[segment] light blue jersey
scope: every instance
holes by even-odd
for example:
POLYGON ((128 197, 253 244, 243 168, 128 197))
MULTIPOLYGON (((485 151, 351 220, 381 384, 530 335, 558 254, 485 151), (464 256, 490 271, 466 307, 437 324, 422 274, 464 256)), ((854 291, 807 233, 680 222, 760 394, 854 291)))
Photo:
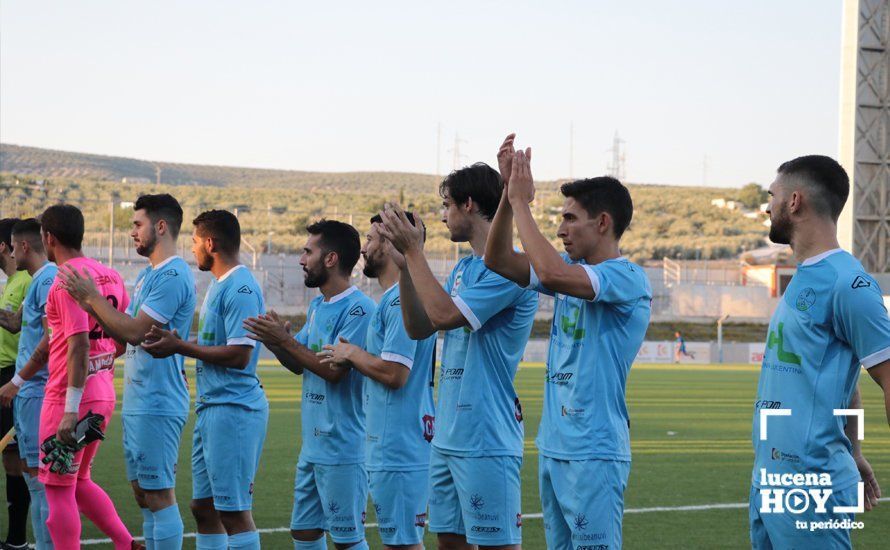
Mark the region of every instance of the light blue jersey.
MULTIPOLYGON (((542 455, 563 460, 584 460, 593 459, 631 461, 628 412, 625 397, 627 379, 632 363, 644 340, 650 317, 652 289, 643 269, 624 258, 616 258, 591 266, 580 262, 590 279, 596 297, 592 301, 553 292, 543 287, 532 269, 529 288, 555 297, 554 311, 546 369, 543 413, 536 443, 542 455)), ((566 256, 562 256, 567 263, 574 263, 566 256)))
POLYGON ((445 287, 470 326, 447 331, 444 340, 437 409, 437 429, 432 443, 441 453, 466 457, 505 456, 521 457, 523 453, 523 430, 521 406, 513 385, 515 373, 530 334, 537 305, 537 294, 518 286, 485 267, 483 259, 477 255, 461 258, 454 268, 445 287))
MULTIPOLYGON (((339 383, 329 382, 308 370, 303 371, 302 424, 302 444, 300 460, 314 464, 333 465, 365 463, 365 419, 362 403, 362 388, 365 377, 351 369, 339 383)), ((307 315, 307 322, 295 336, 295 340, 316 352, 321 351, 324 345, 338 343, 340 335, 359 347, 364 346, 370 320, 375 308, 374 301, 354 286, 327 301, 320 295, 311 302, 307 315)))
POLYGON ((833 409, 847 409, 857 384, 861 365, 869 368, 890 359, 890 321, 877 283, 850 253, 837 249, 811 258, 800 264, 772 317, 758 387, 753 426, 753 444, 755 452, 753 486, 761 487, 761 468, 770 474, 797 473, 829 473, 833 490, 840 491, 860 481, 860 476, 851 453, 852 447, 844 432, 845 423, 856 419, 833 415, 833 409), (767 419, 767 440, 760 441, 760 413, 761 409, 791 409, 791 416, 772 416, 767 419))
POLYGON ((412 340, 406 333, 403 323, 398 283, 385 292, 371 320, 366 341, 366 350, 371 354, 403 365, 411 370, 405 385, 396 391, 368 377, 365 382, 365 408, 367 435, 367 453, 366 466, 369 471, 412 471, 429 468, 430 444, 433 437, 434 409, 433 399, 435 335, 419 341, 412 340))
POLYGON ((249 410, 267 410, 268 402, 256 373, 259 348, 255 341, 248 338, 248 331, 242 327, 244 319, 262 314, 265 310, 264 302, 260 287, 246 266, 238 265, 217 280, 213 281, 208 289, 200 314, 198 332, 198 345, 205 346, 243 345, 254 348, 248 365, 243 369, 226 368, 198 360, 196 366, 197 391, 196 413, 211 405, 234 405, 249 410))
MULTIPOLYGON (((35 272, 22 305, 21 331, 18 346, 18 351, 15 368, 16 373, 20 372, 24 367, 37 347, 44 335, 44 328, 43 323, 48 293, 57 273, 57 266, 52 263, 46 263, 35 272)), ((18 392, 18 396, 23 398, 38 397, 43 397, 44 389, 48 376, 48 371, 45 364, 37 373, 24 383, 18 392)))
MULTIPOLYGON (((139 346, 128 345, 126 350, 122 414, 148 414, 158 416, 187 416, 189 408, 189 395, 183 356, 177 354, 164 358, 155 358, 139 346)), ((149 266, 138 275, 127 314, 135 318, 140 310, 169 330, 176 330, 182 338, 189 338, 196 302, 196 293, 194 277, 188 264, 178 256, 173 256, 153 267, 149 266)))

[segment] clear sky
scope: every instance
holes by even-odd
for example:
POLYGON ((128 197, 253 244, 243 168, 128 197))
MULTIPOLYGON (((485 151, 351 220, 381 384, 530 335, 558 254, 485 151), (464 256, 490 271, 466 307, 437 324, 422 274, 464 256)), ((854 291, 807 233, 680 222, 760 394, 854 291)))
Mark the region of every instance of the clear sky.
POLYGON ((517 131, 519 145, 532 145, 535 176, 546 179, 570 176, 570 123, 574 128, 573 177, 602 175, 616 129, 626 142, 626 175, 629 182, 738 186, 753 180, 768 185, 779 163, 807 152, 837 155, 841 12, 840 0, 691 0, 559 1, 339 2, 205 1, 176 2, 0 0, 0 140, 9 143, 164 161, 324 171, 387 170, 436 172, 437 128, 441 125, 440 172, 452 169, 455 132, 460 136, 461 163, 480 160, 495 164, 495 153, 505 133, 517 131))

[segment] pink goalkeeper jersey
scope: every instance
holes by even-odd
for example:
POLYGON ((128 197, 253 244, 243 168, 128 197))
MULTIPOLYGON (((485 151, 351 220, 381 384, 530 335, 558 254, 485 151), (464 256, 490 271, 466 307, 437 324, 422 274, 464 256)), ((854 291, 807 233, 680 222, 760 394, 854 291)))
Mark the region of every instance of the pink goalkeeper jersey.
MULTIPOLYGON (((46 314, 49 333, 49 344, 48 379, 45 391, 45 402, 64 403, 68 382, 67 358, 68 348, 68 338, 79 333, 89 332, 89 370, 82 401, 115 401, 115 391, 113 383, 115 347, 113 339, 105 334, 98 322, 81 309, 75 300, 71 298, 61 285, 57 276, 49 291, 46 306, 46 314)), ((69 260, 64 265, 82 273, 85 268, 89 271, 99 291, 119 311, 124 312, 129 304, 129 298, 120 274, 90 258, 80 257, 69 260)))

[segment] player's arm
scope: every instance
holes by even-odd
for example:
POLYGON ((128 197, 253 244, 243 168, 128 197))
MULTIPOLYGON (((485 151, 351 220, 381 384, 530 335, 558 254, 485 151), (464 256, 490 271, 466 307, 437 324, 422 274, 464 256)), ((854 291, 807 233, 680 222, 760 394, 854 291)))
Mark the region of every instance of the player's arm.
POLYGON ((21 329, 22 317, 22 308, 21 306, 14 312, 4 310, 0 310, 0 328, 2 328, 13 334, 19 333, 21 329))
POLYGON ((497 154, 499 168, 504 187, 499 205, 491 225, 485 248, 485 265, 491 270, 523 287, 529 286, 529 262, 524 253, 518 252, 513 249, 513 212, 507 195, 509 182, 512 170, 512 162, 515 152, 513 144, 516 135, 512 133, 506 137, 497 154))
POLYGON ((406 365, 395 361, 385 360, 366 351, 357 345, 349 343, 347 339, 341 336, 337 345, 325 345, 323 350, 317 353, 321 363, 346 368, 352 367, 363 375, 376 381, 391 389, 396 390, 404 386, 410 373, 410 368, 406 365))
POLYGON ((89 368, 89 337, 88 332, 78 332, 67 337, 67 351, 66 362, 68 385, 66 392, 66 401, 63 416, 57 431, 57 438, 61 441, 68 444, 74 444, 73 431, 78 419, 78 410, 82 399, 89 368))
MULTIPOLYGON (((878 500, 881 496, 881 491, 872 467, 862 454, 861 446, 861 442, 859 438, 858 422, 853 418, 848 418, 844 431, 852 446, 852 453, 864 485, 865 507, 866 511, 870 510, 878 504, 878 500)), ((862 409, 861 397, 858 384, 847 408, 854 409, 862 409)))
POLYGON ((67 292, 78 304, 82 308, 98 322, 106 334, 110 335, 117 343, 140 345, 153 325, 161 325, 165 323, 153 318, 141 309, 134 318, 120 310, 99 292, 88 270, 84 269, 82 273, 63 265, 58 269, 58 275, 63 287, 67 292))
POLYGON ((404 327, 408 335, 414 339, 423 339, 435 333, 437 330, 429 318, 419 297, 406 263, 400 270, 400 298, 404 327))
POLYGON ((7 407, 11 406, 12 402, 22 385, 29 380, 46 365, 48 358, 48 335, 46 318, 43 317, 44 333, 42 338, 29 359, 21 370, 15 375, 11 381, 0 387, 0 405, 7 407))
POLYGON ((534 219, 529 204, 533 200, 535 191, 530 166, 530 148, 526 152, 518 151, 514 157, 508 195, 518 233, 527 257, 541 285, 551 291, 590 300, 595 299, 595 292, 587 271, 580 265, 566 263, 558 252, 541 232, 534 219))
MULTIPOLYGON (((382 215, 384 226, 381 232, 405 258, 406 267, 413 284, 407 296, 408 300, 418 300, 430 324, 421 331, 411 327, 417 312, 405 307, 405 298, 402 298, 405 326, 412 338, 421 339, 429 336, 439 330, 449 330, 466 326, 468 322, 449 295, 436 279, 423 253, 423 232, 419 218, 415 215, 416 226, 412 225, 401 208, 396 205, 387 205, 382 215)), ((400 294, 406 295, 400 284, 400 294)))
POLYGON ((884 397, 885 412, 888 423, 890 426, 890 359, 889 359, 868 369, 868 373, 872 378, 882 389, 884 397))
POLYGON ((176 330, 169 331, 153 325, 140 346, 155 358, 162 358, 177 354, 196 359, 213 365, 240 370, 246 368, 250 361, 253 347, 248 345, 229 345, 207 346, 197 344, 180 338, 176 330))

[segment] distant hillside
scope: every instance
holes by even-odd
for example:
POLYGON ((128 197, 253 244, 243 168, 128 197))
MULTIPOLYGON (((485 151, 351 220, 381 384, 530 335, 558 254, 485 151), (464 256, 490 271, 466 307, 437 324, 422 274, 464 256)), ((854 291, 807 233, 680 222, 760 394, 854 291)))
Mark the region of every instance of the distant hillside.
MULTIPOLYGON (((437 193, 439 178, 431 175, 379 172, 345 173, 323 173, 177 164, 54 151, 0 144, 0 189, 4 189, 4 199, 0 203, 0 216, 33 216, 57 201, 77 204, 85 213, 88 234, 101 239, 109 226, 109 202, 134 201, 140 194, 168 192, 178 197, 185 211, 187 220, 208 208, 223 208, 238 212, 244 238, 257 250, 280 252, 299 252, 305 240, 305 225, 323 216, 352 222, 363 232, 370 216, 381 210, 385 201, 396 201, 421 214, 428 227, 427 249, 451 256, 455 250, 440 219, 441 201, 437 193), (155 166, 161 166, 161 185, 155 184, 155 166)), ((747 204, 744 190, 629 184, 634 204, 634 220, 622 240, 622 252, 636 261, 664 258, 720 259, 737 257, 741 252, 762 246, 767 233, 761 214, 745 217, 740 211, 712 206, 712 199, 740 199, 747 204)), ((557 189, 559 181, 536 182, 538 189, 533 212, 543 231, 560 250, 561 244, 556 237, 563 200, 557 189)), ((130 213, 122 212, 113 219, 125 241, 130 213)))
POLYGON ((375 188, 405 188, 412 191, 428 191, 436 188, 439 178, 432 175, 397 172, 354 172, 332 173, 184 164, 61 151, 8 144, 0 144, 0 172, 54 179, 120 181, 125 178, 130 181, 152 183, 156 181, 158 167, 162 183, 177 185, 208 185, 220 187, 291 187, 306 188, 325 187, 329 189, 354 189, 371 190, 375 188))

